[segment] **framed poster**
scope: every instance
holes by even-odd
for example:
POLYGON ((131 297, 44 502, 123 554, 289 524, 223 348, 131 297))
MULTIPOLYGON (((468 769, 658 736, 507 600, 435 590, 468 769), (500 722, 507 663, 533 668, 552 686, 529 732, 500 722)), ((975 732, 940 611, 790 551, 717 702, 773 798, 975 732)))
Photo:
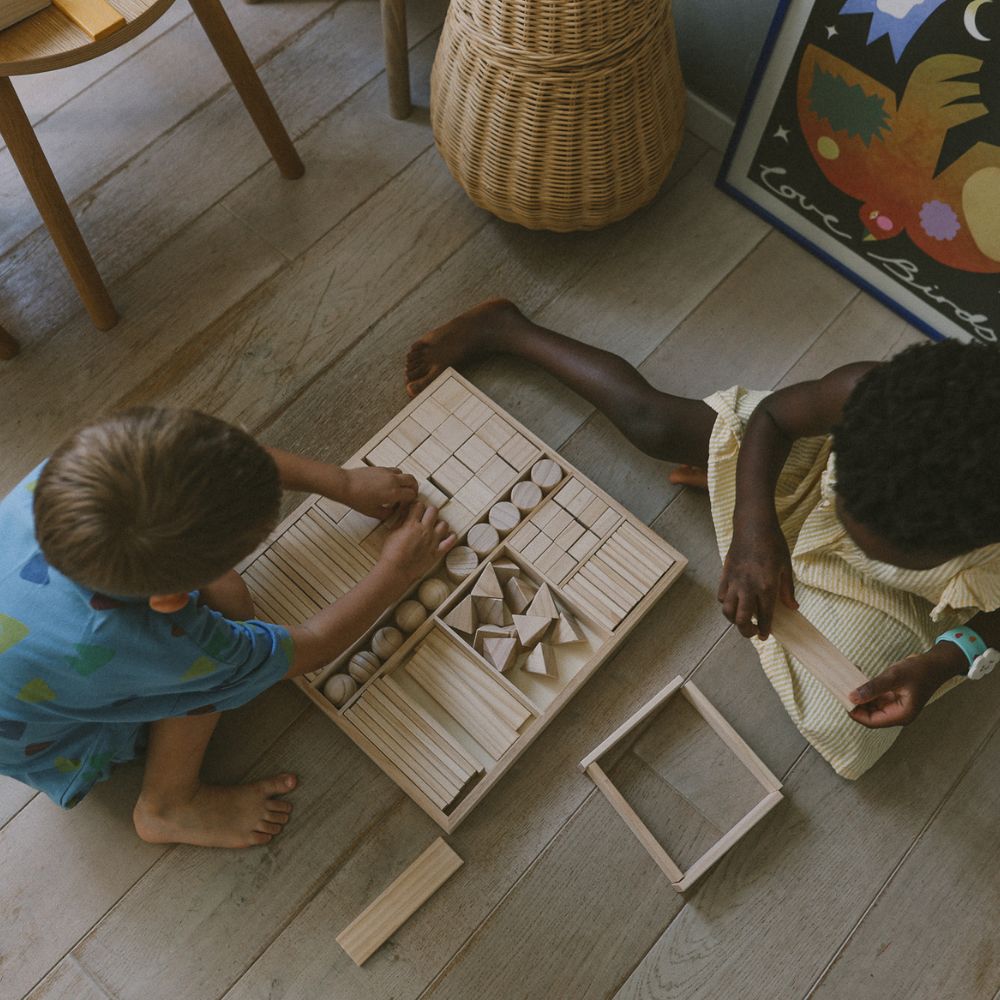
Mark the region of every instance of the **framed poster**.
POLYGON ((935 338, 947 337, 996 343, 1000 334, 1000 0, 782 0, 720 174, 719 185, 935 338))

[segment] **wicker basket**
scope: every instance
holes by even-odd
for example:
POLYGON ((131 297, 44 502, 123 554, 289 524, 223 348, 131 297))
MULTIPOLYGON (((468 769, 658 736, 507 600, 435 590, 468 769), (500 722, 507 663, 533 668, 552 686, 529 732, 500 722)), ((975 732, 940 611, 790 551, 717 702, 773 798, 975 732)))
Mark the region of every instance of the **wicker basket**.
POLYGON ((431 77, 431 119, 436 143, 451 172, 476 204, 504 219, 530 228, 563 231, 598 228, 628 215, 654 197, 671 167, 683 134, 684 95, 669 0, 451 0, 431 77))

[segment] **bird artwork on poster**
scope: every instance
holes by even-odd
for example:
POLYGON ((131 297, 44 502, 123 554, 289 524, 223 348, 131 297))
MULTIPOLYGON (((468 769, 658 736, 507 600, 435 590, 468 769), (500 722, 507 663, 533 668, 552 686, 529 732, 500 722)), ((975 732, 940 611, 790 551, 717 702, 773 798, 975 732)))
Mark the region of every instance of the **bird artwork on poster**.
POLYGON ((719 177, 721 185, 933 336, 996 343, 1000 332, 1000 56, 1000 0, 783 0, 752 92, 719 177))

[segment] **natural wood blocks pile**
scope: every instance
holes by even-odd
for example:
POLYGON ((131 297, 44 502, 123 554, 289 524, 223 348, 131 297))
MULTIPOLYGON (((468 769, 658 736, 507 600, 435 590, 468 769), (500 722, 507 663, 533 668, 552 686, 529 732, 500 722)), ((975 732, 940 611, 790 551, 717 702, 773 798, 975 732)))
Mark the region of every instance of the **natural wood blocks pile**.
MULTIPOLYGON (((357 644, 325 668, 297 681, 313 702, 332 719, 445 830, 453 830, 682 572, 687 560, 472 385, 449 369, 345 464, 398 467, 416 476, 421 497, 436 506, 460 538, 441 565, 381 618, 357 644)), ((382 523, 315 495, 293 512, 240 568, 263 617, 285 624, 298 624, 351 589, 375 565, 387 532, 382 523)))

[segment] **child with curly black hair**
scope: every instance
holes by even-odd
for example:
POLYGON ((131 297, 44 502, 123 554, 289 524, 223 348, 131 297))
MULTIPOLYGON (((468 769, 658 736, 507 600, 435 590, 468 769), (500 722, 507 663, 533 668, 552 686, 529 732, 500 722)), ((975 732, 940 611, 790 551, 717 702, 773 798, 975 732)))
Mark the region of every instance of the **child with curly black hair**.
POLYGON ((445 367, 496 353, 520 357, 539 365, 604 413, 633 443, 651 456, 682 464, 671 476, 672 481, 708 487, 723 569, 718 595, 725 616, 754 641, 765 671, 799 730, 842 776, 856 779, 869 768, 931 699, 965 676, 977 677, 991 668, 1000 637, 1000 427, 1000 351, 986 346, 953 342, 912 347, 886 363, 851 363, 824 376, 770 393, 734 387, 699 401, 656 390, 624 359, 533 324, 505 299, 482 304, 414 343, 406 361, 407 390, 415 396, 445 367), (769 635, 775 601, 799 610, 872 679, 851 694, 856 707, 849 713, 769 635))

